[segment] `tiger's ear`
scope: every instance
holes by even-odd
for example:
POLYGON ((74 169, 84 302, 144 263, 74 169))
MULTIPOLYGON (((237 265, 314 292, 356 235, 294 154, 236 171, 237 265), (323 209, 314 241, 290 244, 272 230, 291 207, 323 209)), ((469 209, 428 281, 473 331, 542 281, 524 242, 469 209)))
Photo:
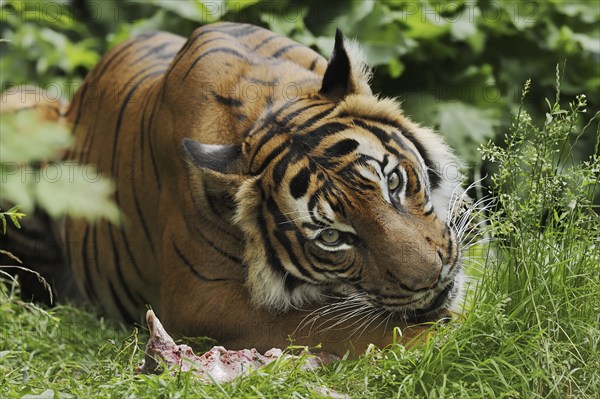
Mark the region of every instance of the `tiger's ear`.
POLYGON ((336 100, 340 100, 350 94, 372 94, 369 84, 370 75, 370 71, 363 60, 363 55, 360 49, 355 43, 347 41, 340 30, 336 29, 334 49, 323 78, 321 88, 319 93, 324 96, 336 100))
POLYGON ((214 172, 225 175, 243 175, 244 166, 244 161, 242 153, 241 145, 228 145, 204 144, 189 138, 184 138, 182 142, 188 160, 198 168, 214 172))

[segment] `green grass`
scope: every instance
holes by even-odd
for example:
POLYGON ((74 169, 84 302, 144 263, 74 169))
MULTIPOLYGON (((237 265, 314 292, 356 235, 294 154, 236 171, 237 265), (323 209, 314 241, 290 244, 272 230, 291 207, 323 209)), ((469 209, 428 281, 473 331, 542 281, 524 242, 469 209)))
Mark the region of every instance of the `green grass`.
MULTIPOLYGON (((344 360, 314 371, 302 371, 294 361, 275 364, 244 379, 221 385, 202 385, 185 373, 137 376, 133 372, 142 356, 146 337, 143 332, 113 325, 88 312, 67 306, 47 310, 19 301, 12 284, 0 284, 0 398, 15 398, 47 392, 45 397, 118 398, 319 398, 319 386, 359 398, 600 398, 600 218, 593 208, 593 199, 598 193, 599 157, 577 165, 570 159, 571 147, 581 132, 572 131, 578 116, 586 105, 581 96, 564 111, 556 104, 550 105, 546 122, 538 128, 523 109, 517 116, 503 148, 490 144, 481 149, 484 157, 498 164, 498 172, 492 180, 497 194, 496 205, 489 215, 487 234, 494 238, 491 244, 476 249, 486 254, 478 271, 482 276, 471 295, 473 305, 462 320, 439 327, 427 342, 409 350, 397 344, 382 351, 374 349, 356 361, 344 360)), ((598 129, 598 117, 587 128, 598 129)))

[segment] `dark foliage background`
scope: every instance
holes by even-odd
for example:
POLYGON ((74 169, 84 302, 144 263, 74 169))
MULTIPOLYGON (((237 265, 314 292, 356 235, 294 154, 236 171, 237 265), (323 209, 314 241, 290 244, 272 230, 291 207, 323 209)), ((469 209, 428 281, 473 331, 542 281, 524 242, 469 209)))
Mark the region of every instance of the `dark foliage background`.
MULTIPOLYGON (((501 144, 510 122, 510 115, 519 105, 521 88, 526 79, 532 78, 534 84, 526 102, 534 118, 541 120, 550 109, 544 98, 555 98, 558 64, 562 81, 560 90, 563 103, 582 93, 587 95, 590 113, 579 121, 583 126, 600 107, 600 0, 460 0, 456 1, 414 0, 293 1, 253 0, 152 0, 148 1, 82 0, 53 0, 49 1, 2 1, 0 20, 0 60, 2 89, 27 83, 37 84, 64 98, 70 98, 87 72, 107 49, 136 34, 159 29, 187 36, 199 25, 224 20, 258 24, 312 47, 328 57, 331 50, 335 28, 340 27, 347 36, 355 38, 363 45, 370 64, 376 68, 373 83, 376 92, 401 99, 408 114, 415 120, 440 130, 469 166, 472 179, 488 172, 477 149, 478 145, 491 139, 501 144)), ((588 129, 575 146, 575 160, 585 159, 593 152, 597 131, 588 129)))

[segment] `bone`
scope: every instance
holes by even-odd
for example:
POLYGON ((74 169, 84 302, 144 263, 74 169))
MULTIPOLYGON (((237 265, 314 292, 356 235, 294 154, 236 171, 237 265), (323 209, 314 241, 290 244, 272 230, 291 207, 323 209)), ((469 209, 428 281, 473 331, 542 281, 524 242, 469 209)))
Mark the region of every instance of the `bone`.
MULTIPOLYGON (((182 344, 178 345, 167 332, 158 318, 153 311, 149 310, 146 315, 146 320, 150 333, 150 337, 145 350, 145 358, 137 369, 137 373, 146 374, 156 374, 164 371, 163 366, 170 372, 191 370, 198 379, 206 383, 223 383, 248 375, 250 371, 257 370, 266 365, 281 358, 289 358, 293 357, 277 348, 273 348, 262 354, 255 349, 228 350, 221 346, 217 346, 200 356, 195 355, 193 351, 188 345, 182 344)), ((306 369, 313 369, 339 359, 335 356, 327 353, 313 354, 308 351, 301 368, 306 369)))

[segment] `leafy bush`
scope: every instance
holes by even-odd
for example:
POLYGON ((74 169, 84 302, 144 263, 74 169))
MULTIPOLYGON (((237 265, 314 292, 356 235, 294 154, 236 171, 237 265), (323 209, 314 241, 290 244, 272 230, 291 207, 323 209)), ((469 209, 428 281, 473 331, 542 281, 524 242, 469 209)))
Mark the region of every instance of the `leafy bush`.
MULTIPOLYGON (((464 160, 478 173, 482 163, 476 147, 491 138, 499 144, 510 125, 509 115, 518 108, 521 85, 529 78, 535 78, 536 84, 528 97, 532 118, 541 122, 545 117, 544 98, 552 97, 554 88, 554 65, 566 63, 562 90, 564 95, 588 94, 588 105, 591 110, 600 108, 600 2, 580 0, 532 0, 458 1, 424 0, 278 1, 267 0, 185 1, 62 1, 55 2, 3 1, 1 23, 2 36, 12 42, 0 46, 0 67, 11 72, 0 77, 2 87, 35 82, 42 85, 57 85, 66 98, 73 94, 78 81, 106 49, 137 33, 161 29, 188 36, 197 25, 223 20, 259 24, 314 48, 326 56, 330 55, 335 27, 340 27, 347 36, 355 38, 363 45, 369 61, 376 69, 373 85, 378 93, 403 98, 405 110, 416 120, 439 129, 464 160)), ((580 138, 574 149, 577 159, 585 159, 593 149, 594 136, 592 131, 580 138)))
POLYGON ((31 213, 38 205, 55 218, 67 215, 92 219, 103 217, 117 223, 119 219, 119 211, 111 199, 113 188, 112 182, 103 177, 91 165, 80 165, 70 162, 44 162, 59 159, 61 155, 72 144, 72 136, 67 128, 55 122, 45 121, 37 110, 23 110, 12 114, 2 114, 0 121, 0 180, 2 184, 0 195, 0 204, 12 203, 18 205, 23 212, 31 213))

